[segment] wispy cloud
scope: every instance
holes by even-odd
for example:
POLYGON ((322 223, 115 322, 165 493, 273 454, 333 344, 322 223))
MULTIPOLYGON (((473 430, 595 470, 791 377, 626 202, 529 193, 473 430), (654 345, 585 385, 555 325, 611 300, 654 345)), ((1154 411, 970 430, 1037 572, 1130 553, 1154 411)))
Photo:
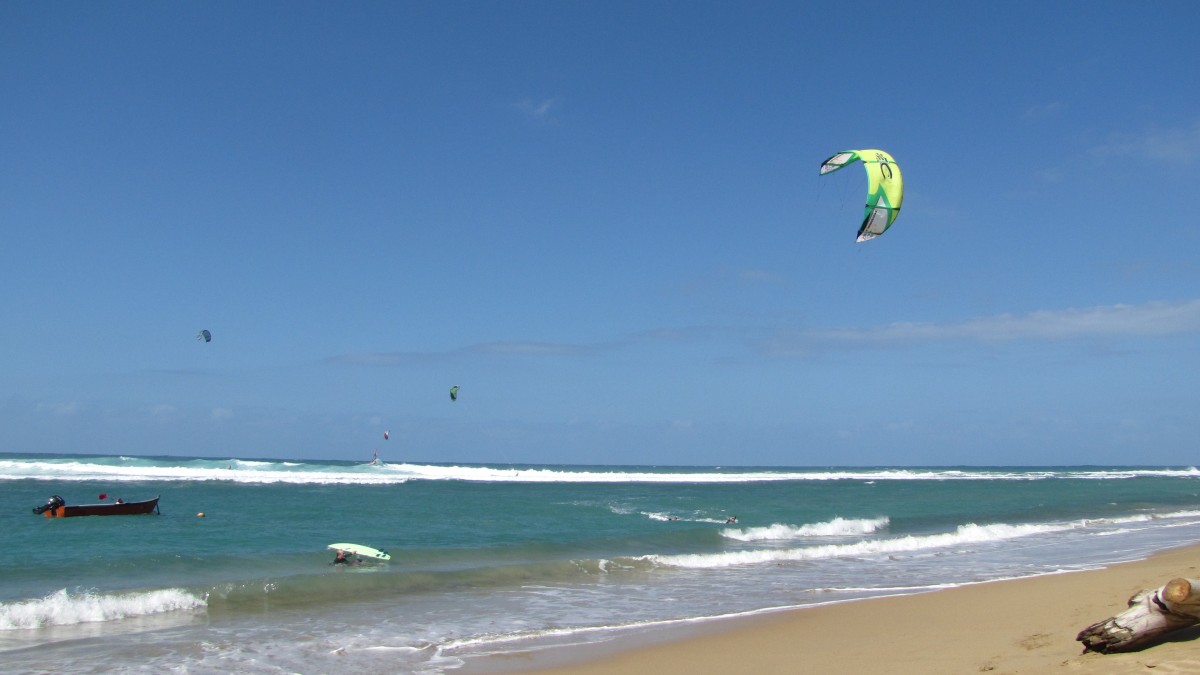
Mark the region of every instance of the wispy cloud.
POLYGON ((1188 126, 1173 128, 1154 128, 1135 134, 1113 135, 1103 144, 1092 149, 1096 155, 1106 157, 1127 157, 1158 162, 1168 162, 1190 164, 1200 159, 1200 119, 1188 126))
POLYGON ((556 97, 540 99, 525 98, 518 101, 513 104, 514 109, 538 121, 544 122, 553 120, 553 114, 560 106, 560 98, 556 97))
POLYGON ((49 403, 45 402, 37 404, 36 408, 38 412, 47 413, 57 416, 73 416, 79 413, 81 408, 78 402, 72 401, 70 402, 55 402, 49 403))
POLYGON ((1048 103, 1031 105, 1025 109, 1024 116, 1027 119, 1040 119, 1050 117, 1062 111, 1065 106, 1061 101, 1053 101, 1048 103))
POLYGON ((1098 306, 1093 308, 1038 311, 1020 315, 1006 314, 974 318, 959 322, 934 323, 900 322, 867 328, 819 329, 780 332, 764 342, 762 348, 767 354, 781 356, 811 353, 835 345, 842 347, 858 347, 908 345, 952 341, 995 343, 1024 340, 1059 341, 1096 337, 1160 336, 1200 332, 1200 299, 1181 302, 1155 302, 1137 306, 1127 305, 1098 306))
POLYGON ((717 290, 735 287, 741 288, 771 286, 777 286, 783 283, 785 277, 774 272, 762 269, 725 267, 682 283, 677 288, 678 292, 688 295, 706 294, 717 290))
POLYGON ((331 363, 346 365, 388 367, 450 360, 472 355, 531 356, 554 356, 587 354, 603 349, 605 345, 590 345, 529 341, 501 341, 469 345, 451 350, 432 352, 385 352, 348 354, 336 356, 327 360, 331 363))
POLYGON ((900 322, 868 327, 771 329, 749 326, 692 326, 649 329, 615 339, 587 344, 517 341, 481 343, 441 352, 401 352, 345 354, 328 359, 329 363, 373 367, 390 367, 444 361, 477 356, 536 358, 594 356, 648 344, 676 344, 711 342, 752 343, 760 355, 771 357, 793 357, 839 349, 888 348, 950 342, 993 344, 1021 341, 1049 342, 1111 337, 1150 337, 1200 333, 1200 299, 1176 302, 1154 302, 1141 305, 1111 305, 1078 309, 1044 310, 1021 314, 1000 314, 950 322, 900 322))
POLYGON ((497 342, 480 344, 466 348, 466 350, 474 353, 493 354, 538 355, 548 355, 577 354, 592 351, 596 348, 581 345, 541 342, 521 342, 497 342))
POLYGON ((783 281, 783 277, 773 272, 757 269, 738 269, 729 271, 738 281, 745 283, 757 283, 778 284, 783 281))

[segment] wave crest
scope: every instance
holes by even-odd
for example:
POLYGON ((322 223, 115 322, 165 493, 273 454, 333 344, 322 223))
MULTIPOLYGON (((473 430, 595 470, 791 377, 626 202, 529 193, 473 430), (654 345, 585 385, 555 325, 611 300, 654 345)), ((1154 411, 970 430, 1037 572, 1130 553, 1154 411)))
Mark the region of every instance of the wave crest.
POLYGON ((103 622, 183 610, 195 610, 206 606, 206 601, 181 589, 169 589, 119 594, 104 594, 89 592, 70 593, 65 588, 43 598, 12 603, 0 603, 0 630, 17 630, 95 622, 103 622))
POLYGON ((740 529, 727 529, 721 532, 724 537, 738 541, 748 542, 761 541, 774 541, 816 537, 858 536, 872 534, 887 528, 891 521, 887 516, 870 519, 847 519, 838 517, 826 522, 796 526, 776 523, 769 526, 740 529))

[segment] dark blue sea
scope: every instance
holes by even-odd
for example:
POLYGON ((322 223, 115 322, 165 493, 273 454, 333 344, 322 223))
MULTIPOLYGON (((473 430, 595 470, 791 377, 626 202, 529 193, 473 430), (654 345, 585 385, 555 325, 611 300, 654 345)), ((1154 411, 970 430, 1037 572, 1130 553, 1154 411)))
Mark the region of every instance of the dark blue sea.
POLYGON ((1155 550, 1200 541, 1200 472, 1194 467, 1054 467, 806 468, 432 465, 162 457, 9 455, 0 460, 0 669, 7 673, 46 672, 329 673, 443 673, 474 669, 486 656, 594 643, 735 616, 1001 579, 1075 571, 1144 557, 1155 550), (72 504, 98 503, 162 497, 157 515, 50 519, 31 513, 55 494, 72 504), (389 551, 391 562, 334 567, 329 543, 355 542, 389 551))

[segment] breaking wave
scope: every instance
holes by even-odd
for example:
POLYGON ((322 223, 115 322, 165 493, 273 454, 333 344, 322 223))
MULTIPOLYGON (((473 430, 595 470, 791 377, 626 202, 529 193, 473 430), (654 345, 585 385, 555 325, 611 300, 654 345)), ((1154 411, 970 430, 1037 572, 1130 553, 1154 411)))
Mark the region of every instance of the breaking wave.
POLYGON ((40 456, 14 458, 10 455, 0 461, 0 480, 93 481, 153 481, 319 484, 358 484, 381 485, 403 483, 412 480, 538 483, 740 483, 792 481, 861 481, 869 483, 881 481, 1022 481, 1055 479, 1102 480, 1145 478, 1200 478, 1198 468, 1101 468, 1009 469, 907 468, 816 469, 732 467, 633 467, 448 465, 404 463, 374 465, 363 462, 257 460, 111 456, 57 458, 40 456))
POLYGON ((72 593, 63 588, 43 598, 9 603, 0 603, 0 630, 36 629, 51 626, 60 626, 96 622, 106 622, 178 611, 193 610, 205 607, 206 601, 181 589, 168 589, 116 594, 105 594, 84 591, 72 593))
POLYGON ((776 523, 766 527, 756 527, 741 529, 727 529, 721 532, 724 537, 742 542, 775 541, 819 537, 858 536, 873 534, 887 528, 890 522, 888 517, 869 519, 845 519, 839 517, 827 522, 797 526, 776 523))

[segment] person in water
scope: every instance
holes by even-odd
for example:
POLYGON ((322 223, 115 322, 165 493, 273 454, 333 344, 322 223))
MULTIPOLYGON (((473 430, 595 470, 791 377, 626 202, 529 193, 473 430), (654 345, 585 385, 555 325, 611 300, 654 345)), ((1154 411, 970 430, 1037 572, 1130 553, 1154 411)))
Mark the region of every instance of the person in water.
POLYGON ((336 565, 340 564, 353 565, 361 564, 362 561, 360 557, 352 561, 347 555, 345 550, 338 549, 336 553, 334 561, 330 564, 336 565))
POLYGON ((726 521, 726 524, 735 524, 739 521, 737 521, 737 515, 729 517, 726 521))

